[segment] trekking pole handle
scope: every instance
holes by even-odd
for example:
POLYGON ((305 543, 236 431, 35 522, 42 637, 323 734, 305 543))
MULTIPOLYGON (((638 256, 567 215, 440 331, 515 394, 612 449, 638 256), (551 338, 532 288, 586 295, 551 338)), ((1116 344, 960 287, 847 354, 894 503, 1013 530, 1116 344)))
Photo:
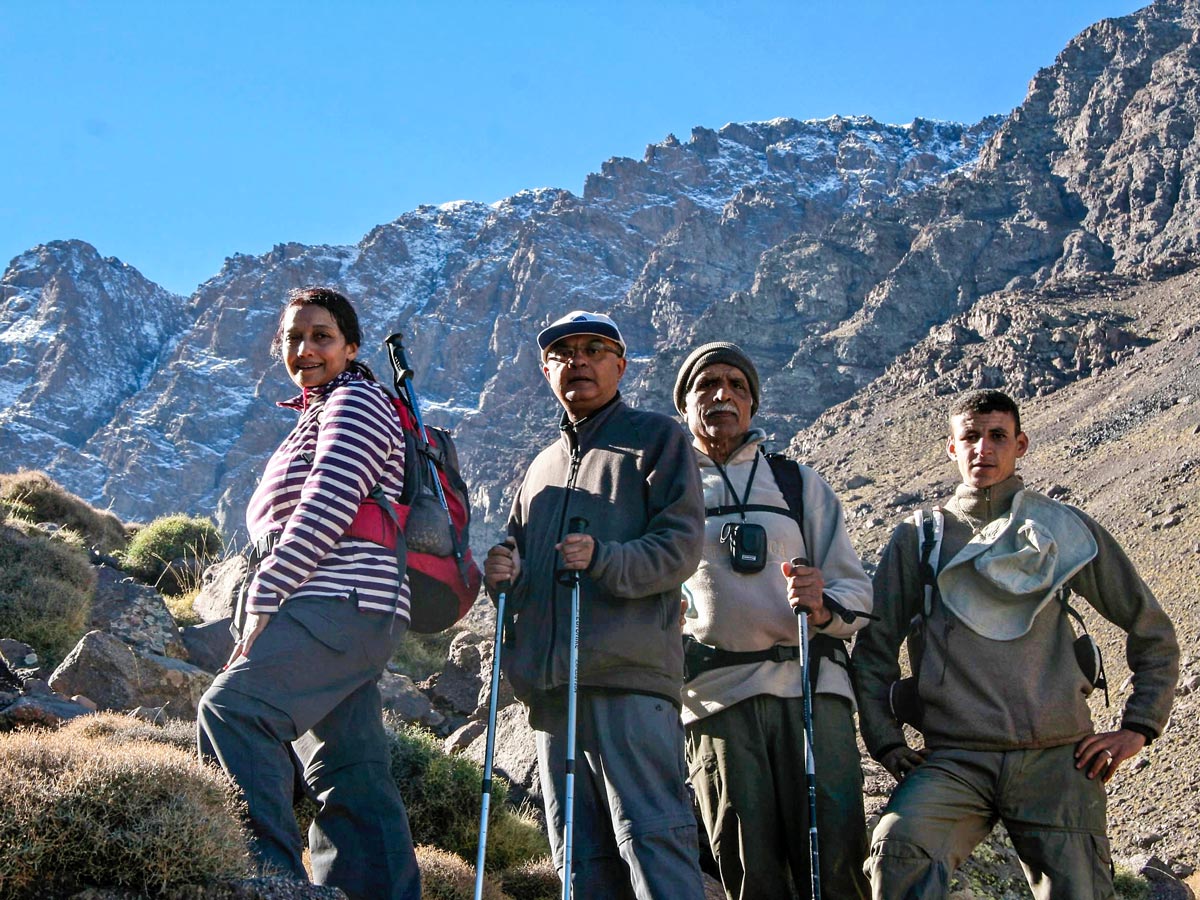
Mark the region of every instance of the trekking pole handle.
POLYGON ((384 342, 389 354, 398 381, 410 380, 413 376, 413 371, 408 362, 404 346, 402 333, 395 333, 388 336, 384 342))
MULTIPOLYGON (((864 618, 875 621, 879 621, 879 616, 864 612, 851 610, 827 594, 823 594, 822 599, 825 606, 833 616, 837 617, 847 624, 853 623, 857 618, 864 618)), ((812 565, 806 557, 796 557, 790 560, 790 564, 793 568, 800 567, 808 567, 812 565)), ((798 615, 803 611, 799 608, 794 608, 794 612, 798 615)))
MULTIPOLYGON (((556 573, 557 579, 561 585, 570 585, 577 584, 580 579, 580 574, 579 570, 571 570, 563 568, 556 573)), ((577 534, 586 532, 589 523, 586 518, 576 516, 569 520, 567 534, 577 534)))

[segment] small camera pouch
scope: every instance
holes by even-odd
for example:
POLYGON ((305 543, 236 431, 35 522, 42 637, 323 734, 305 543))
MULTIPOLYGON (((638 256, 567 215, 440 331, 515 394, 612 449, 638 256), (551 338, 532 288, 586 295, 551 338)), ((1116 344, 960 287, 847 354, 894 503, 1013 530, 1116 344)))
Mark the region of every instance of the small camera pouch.
POLYGON ((1083 619, 1067 600, 1067 594, 1065 590, 1060 596, 1067 614, 1077 622, 1083 632, 1073 640, 1072 646, 1074 655, 1079 668, 1091 688, 1104 690, 1106 706, 1110 703, 1108 685, 1100 649, 1087 630, 1083 619))
POLYGON ((893 717, 899 722, 919 729, 922 725, 924 712, 923 703, 919 693, 917 676, 912 676, 895 681, 891 684, 889 690, 889 704, 893 717))
POLYGON ((734 571, 744 574, 752 574, 764 570, 767 558, 767 533, 764 527, 755 523, 740 522, 738 523, 726 523, 722 528, 721 541, 727 548, 730 555, 731 565, 734 571))

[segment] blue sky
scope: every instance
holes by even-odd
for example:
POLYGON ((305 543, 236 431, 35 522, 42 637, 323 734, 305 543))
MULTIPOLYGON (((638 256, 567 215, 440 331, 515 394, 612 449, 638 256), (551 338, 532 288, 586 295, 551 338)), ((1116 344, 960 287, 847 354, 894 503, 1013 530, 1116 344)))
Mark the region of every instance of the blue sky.
POLYGON ((521 2, 221 2, 72 2, 0 0, 0 100, 5 126, 0 137, 0 265, 40 242, 78 237, 172 290, 188 294, 235 252, 260 254, 279 242, 355 243, 370 229, 419 205, 461 199, 492 202, 525 188, 549 186, 580 192, 586 175, 611 156, 641 157, 645 147, 673 132, 685 141, 694 125, 718 128, 727 122, 865 114, 893 124, 928 118, 970 121, 1020 105, 1031 77, 1083 28, 1102 18, 1127 14, 1146 4, 1124 0, 865 0, 521 2))

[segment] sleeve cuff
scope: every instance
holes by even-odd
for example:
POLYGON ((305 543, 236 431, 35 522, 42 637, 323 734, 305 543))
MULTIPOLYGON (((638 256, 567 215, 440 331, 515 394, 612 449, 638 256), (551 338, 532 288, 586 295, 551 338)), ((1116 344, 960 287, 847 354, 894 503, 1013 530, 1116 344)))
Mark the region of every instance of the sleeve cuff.
POLYGON ((1145 725, 1123 721, 1121 727, 1139 734, 1145 738, 1145 745, 1149 746, 1158 736, 1157 732, 1145 725))

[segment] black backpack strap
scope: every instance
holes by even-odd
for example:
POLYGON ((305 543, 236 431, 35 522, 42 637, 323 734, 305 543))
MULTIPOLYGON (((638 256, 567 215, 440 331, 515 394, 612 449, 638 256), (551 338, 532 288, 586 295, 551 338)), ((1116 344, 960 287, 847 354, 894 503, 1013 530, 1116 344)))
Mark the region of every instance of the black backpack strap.
POLYGON ((807 553, 812 553, 805 530, 803 491, 803 480, 799 463, 779 453, 766 453, 765 456, 774 478, 792 515, 801 531, 801 535, 807 553))

